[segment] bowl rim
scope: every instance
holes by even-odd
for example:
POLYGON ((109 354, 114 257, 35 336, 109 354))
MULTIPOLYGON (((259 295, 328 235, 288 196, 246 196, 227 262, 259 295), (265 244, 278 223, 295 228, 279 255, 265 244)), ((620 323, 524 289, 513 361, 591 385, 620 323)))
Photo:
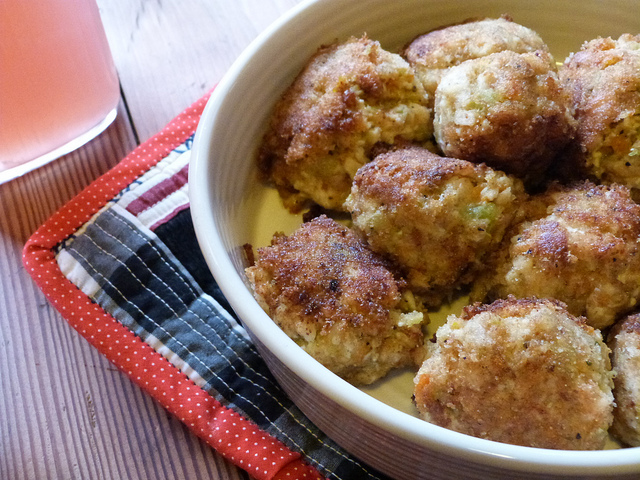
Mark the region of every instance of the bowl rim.
POLYGON ((255 38, 237 58, 211 94, 199 122, 192 147, 189 171, 189 190, 191 213, 198 242, 207 263, 222 292, 236 313, 254 334, 284 365, 305 382, 351 413, 385 430, 436 452, 457 456, 482 465, 535 473, 566 475, 602 475, 640 473, 640 447, 608 450, 586 451, 552 450, 507 444, 474 437, 431 424, 409 414, 398 410, 374 398, 335 375, 306 353, 277 326, 260 307, 231 261, 217 224, 209 211, 214 202, 208 182, 208 165, 213 151, 216 128, 224 122, 217 114, 226 102, 229 91, 241 76, 247 64, 287 26, 297 21, 301 15, 318 14, 332 9, 326 7, 343 0, 305 0, 286 12, 255 38))

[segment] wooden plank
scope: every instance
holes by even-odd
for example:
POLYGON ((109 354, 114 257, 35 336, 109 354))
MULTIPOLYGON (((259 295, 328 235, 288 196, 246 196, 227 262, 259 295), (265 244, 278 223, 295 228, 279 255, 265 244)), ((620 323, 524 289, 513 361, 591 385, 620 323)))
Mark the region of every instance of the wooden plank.
POLYGON ((235 0, 163 2, 151 2, 143 0, 99 0, 99 5, 128 106, 140 140, 144 141, 154 134, 176 115, 214 86, 245 47, 263 30, 283 13, 300 2, 300 0, 235 0))
POLYGON ((4 371, 0 375, 0 389, 2 393, 0 405, 0 478, 101 478, 98 464, 90 450, 89 417, 84 405, 85 391, 90 392, 94 387, 78 357, 72 354, 78 350, 88 355, 97 355, 89 345, 76 334, 46 301, 22 266, 21 254, 24 243, 36 228, 67 201, 101 174, 113 167, 136 143, 122 102, 116 121, 100 136, 77 151, 22 177, 0 186, 0 237, 0 355, 4 371), (73 385, 83 385, 82 393, 73 385))

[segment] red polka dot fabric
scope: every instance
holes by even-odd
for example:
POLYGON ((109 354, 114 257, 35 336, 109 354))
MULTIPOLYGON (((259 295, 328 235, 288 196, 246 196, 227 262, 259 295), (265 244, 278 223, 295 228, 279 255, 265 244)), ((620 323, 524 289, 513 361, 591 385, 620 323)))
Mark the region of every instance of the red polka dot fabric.
MULTIPOLYGON (((112 170, 99 178, 56 213, 34 233, 25 246, 23 254, 24 266, 51 303, 76 330, 142 389, 183 422, 196 434, 227 459, 257 479, 323 478, 316 468, 312 468, 301 452, 293 450, 233 409, 224 405, 193 380, 194 376, 180 369, 155 348, 90 298, 87 292, 93 288, 90 281, 81 289, 70 280, 75 275, 73 267, 65 274, 61 270, 65 255, 59 254, 61 245, 74 235, 116 196, 127 197, 123 190, 136 180, 140 183, 150 169, 169 156, 176 155, 176 147, 186 142, 194 133, 208 95, 195 103, 176 118, 158 134, 132 152, 112 170)), ((184 203, 183 185, 174 182, 170 189, 171 196, 176 199, 170 207, 164 207, 167 219, 175 218, 184 203)), ((155 229, 161 228, 156 214, 148 231, 151 237, 155 229)), ((146 229, 143 211, 140 220, 141 229, 146 229)), ((153 183, 155 176, 147 181, 153 183)))

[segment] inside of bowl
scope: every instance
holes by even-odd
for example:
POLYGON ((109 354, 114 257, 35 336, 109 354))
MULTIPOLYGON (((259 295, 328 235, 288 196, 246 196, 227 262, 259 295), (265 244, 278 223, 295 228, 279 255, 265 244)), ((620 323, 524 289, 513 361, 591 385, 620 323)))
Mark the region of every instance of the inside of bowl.
MULTIPOLYGON (((241 65, 242 69, 231 85, 225 85, 225 96, 220 106, 220 116, 227 121, 216 125, 216 145, 214 169, 210 172, 212 184, 234 185, 233 191, 216 192, 216 197, 232 210, 220 220, 225 227, 225 241, 229 250, 244 243, 264 244, 281 225, 288 231, 299 222, 299 218, 286 218, 277 197, 257 186, 254 157, 275 101, 291 82, 307 60, 319 46, 339 39, 366 34, 373 39, 379 40, 385 48, 395 51, 416 35, 435 28, 475 17, 496 17, 503 14, 509 15, 517 22, 536 30, 547 43, 558 62, 562 62, 568 54, 579 49, 583 42, 598 36, 617 36, 626 32, 636 33, 640 28, 637 3, 631 0, 615 2, 593 1, 556 1, 518 2, 479 0, 446 2, 417 0, 398 2, 370 0, 356 2, 331 0, 323 2, 316 2, 300 14, 296 21, 282 25, 278 35, 271 35, 260 47, 260 60, 241 65), (269 230, 272 221, 274 227, 265 240, 265 227, 269 230), (333 11, 330 18, 321 18, 328 11, 333 11), (336 4, 332 10, 321 3, 336 4)), ((241 273, 242 263, 237 262, 236 266, 241 273)), ((247 58, 252 52, 251 46, 245 54, 247 58)))
MULTIPOLYGON (((349 1, 343 0, 313 1, 304 9, 296 12, 295 18, 284 20, 268 31, 242 55, 219 87, 214 99, 215 119, 207 125, 209 165, 201 184, 209 191, 215 225, 221 241, 239 278, 243 280, 246 261, 243 245, 250 244, 256 247, 266 245, 275 231, 291 232, 301 223, 301 216, 290 214, 284 210, 276 192, 258 183, 255 161, 256 151, 275 101, 291 82, 309 57, 320 45, 365 33, 371 38, 380 41, 385 48, 394 51, 418 34, 472 17, 495 17, 507 13, 517 22, 536 30, 548 44, 557 61, 562 61, 569 53, 578 49, 583 42, 598 36, 618 36, 623 33, 640 33, 640 19, 636 0, 625 0, 616 2, 571 0, 517 1, 464 0, 454 1, 414 0, 391 2, 380 0, 349 1)), ((388 393, 398 389, 392 384, 382 393, 370 390, 371 394, 390 404, 388 393)), ((395 406, 404 412, 413 409, 408 397, 399 400, 395 406)), ((401 372, 390 380, 406 384, 401 372)), ((250 293, 247 287, 240 297, 250 302, 250 293)))

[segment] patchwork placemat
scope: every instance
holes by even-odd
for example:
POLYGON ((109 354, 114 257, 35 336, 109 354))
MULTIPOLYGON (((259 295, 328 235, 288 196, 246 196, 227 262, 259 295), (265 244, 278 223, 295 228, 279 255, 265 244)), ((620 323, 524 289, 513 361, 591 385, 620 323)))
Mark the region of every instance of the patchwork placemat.
POLYGON ((311 478, 348 479, 381 479, 385 477, 346 453, 313 425, 281 390, 221 294, 199 250, 189 212, 188 165, 194 131, 209 95, 189 107, 155 136, 132 152, 108 173, 99 178, 56 213, 31 236, 24 249, 22 262, 41 290, 69 324, 134 382, 224 457, 257 479, 311 478))

